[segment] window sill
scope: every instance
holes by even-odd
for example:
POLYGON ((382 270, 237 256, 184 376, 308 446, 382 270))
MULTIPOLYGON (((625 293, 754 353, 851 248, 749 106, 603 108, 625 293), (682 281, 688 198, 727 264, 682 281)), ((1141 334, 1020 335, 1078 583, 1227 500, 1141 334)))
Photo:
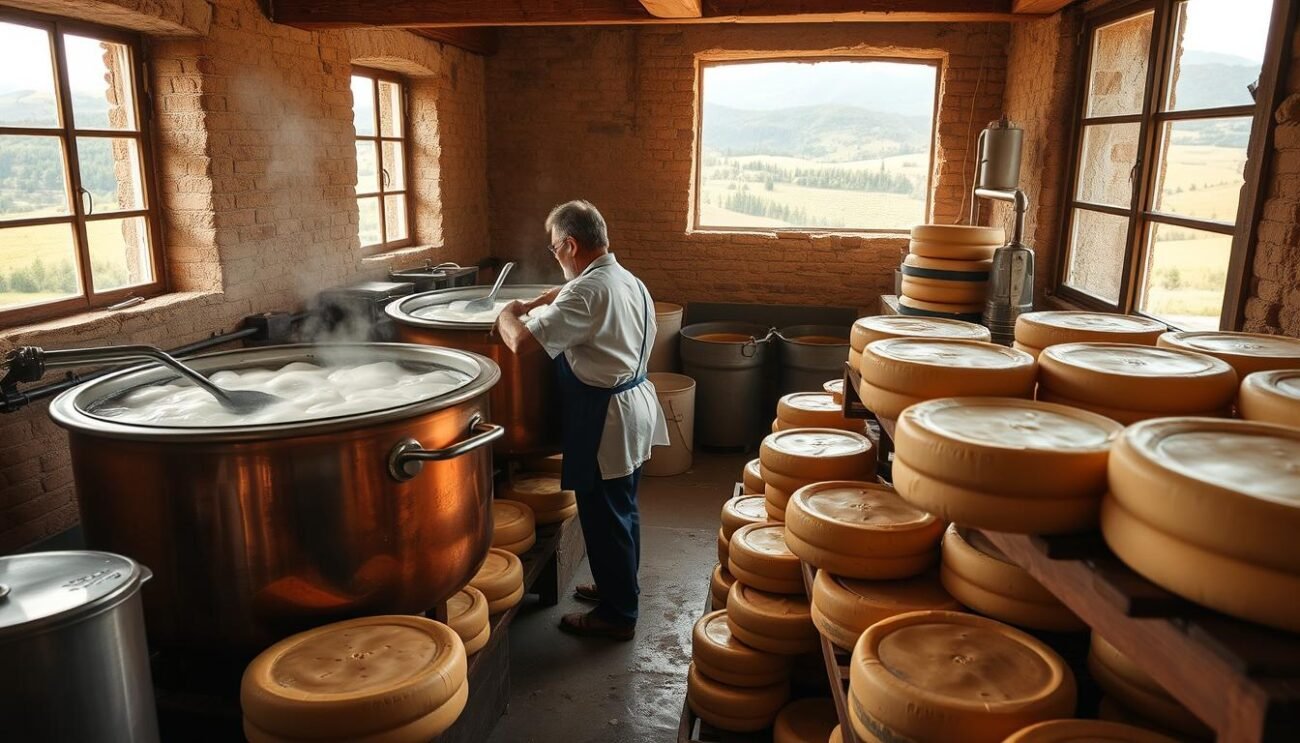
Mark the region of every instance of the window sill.
POLYGON ((810 228, 792 229, 779 229, 706 227, 704 228, 687 228, 685 235, 690 236, 748 236, 775 239, 800 239, 833 237, 838 238, 852 238, 866 240, 906 240, 910 238, 909 230, 878 232, 810 228))
POLYGON ((220 292, 175 292, 153 297, 133 306, 119 310, 96 310, 38 322, 0 329, 0 338, 16 344, 37 345, 41 344, 80 345, 103 341, 121 342, 122 325, 132 319, 164 313, 153 326, 164 334, 168 325, 167 320, 178 310, 209 304, 213 298, 222 296, 220 292))
POLYGON ((368 266, 381 265, 390 265, 402 263, 410 259, 425 256, 442 247, 438 245, 425 244, 423 245, 415 245, 367 255, 362 259, 362 263, 368 266))

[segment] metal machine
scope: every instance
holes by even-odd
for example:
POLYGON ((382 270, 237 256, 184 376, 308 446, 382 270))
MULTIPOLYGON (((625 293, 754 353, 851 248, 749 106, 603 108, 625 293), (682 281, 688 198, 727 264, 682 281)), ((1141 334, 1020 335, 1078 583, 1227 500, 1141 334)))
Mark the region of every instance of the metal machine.
POLYGON ((1034 253, 1023 241, 1025 216, 1029 199, 1019 187, 1019 178, 1023 130, 1013 125, 1004 116, 982 131, 978 141, 976 179, 973 187, 970 224, 978 224, 980 198, 1011 202, 1015 216, 1011 240, 994 253, 982 322, 990 331, 994 342, 1010 345, 1014 338, 1014 326, 1019 315, 1033 309, 1034 253))

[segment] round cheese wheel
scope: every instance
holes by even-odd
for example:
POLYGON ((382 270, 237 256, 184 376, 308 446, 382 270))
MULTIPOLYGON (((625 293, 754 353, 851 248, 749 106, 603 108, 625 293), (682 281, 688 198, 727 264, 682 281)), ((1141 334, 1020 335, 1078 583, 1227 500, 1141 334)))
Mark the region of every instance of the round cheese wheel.
POLYGON ((946 304, 982 304, 986 298, 988 287, 986 282, 980 282, 918 277, 903 275, 901 282, 901 287, 904 295, 922 301, 946 304))
MULTIPOLYGON (((463 684, 450 700, 431 713, 408 723, 383 731, 366 735, 341 738, 351 743, 418 743, 435 739, 453 725, 459 718, 468 702, 469 684, 463 684)), ((244 734, 249 743, 296 743, 307 739, 290 738, 266 732, 245 717, 243 721, 244 734)), ((314 740, 340 740, 340 738, 328 737, 314 740)))
POLYGON ((880 315, 860 318, 852 325, 850 338, 851 348, 859 353, 870 343, 879 340, 909 337, 947 338, 987 341, 991 338, 989 330, 978 324, 942 318, 911 317, 900 315, 880 315))
POLYGON ((904 410, 913 405, 925 400, 922 398, 898 393, 888 390, 884 390, 869 383, 864 380, 859 384, 859 398, 866 407, 879 418, 890 420, 897 420, 904 410))
POLYGON ((1077 498, 1061 498, 1004 496, 954 485, 920 473, 906 460, 896 454, 892 467, 894 485, 902 497, 914 506, 933 514, 943 520, 1014 533, 1064 533, 1089 529, 1096 526, 1100 495, 1077 498))
POLYGON ((1127 343, 1150 346, 1155 345, 1160 335, 1167 331, 1167 326, 1158 321, 1145 317, 1112 313, 1081 311, 1041 311, 1020 314, 1015 323, 1015 342, 1040 349, 1059 344, 1081 342, 1100 342, 1127 343))
POLYGON ((1001 246, 1005 241, 1005 233, 1001 227, 970 225, 927 224, 912 226, 910 234, 912 241, 927 241, 967 245, 990 246, 1001 246))
POLYGON ((735 498, 728 499, 723 505, 721 513, 721 526, 723 536, 729 540, 734 532, 741 527, 766 521, 766 514, 764 508, 765 495, 745 495, 735 498))
POLYGON ((990 261, 994 253, 999 245, 980 245, 953 243, 912 239, 909 243, 909 254, 935 259, 959 261, 990 261))
POLYGON ((1013 341, 1012 347, 1017 350, 1023 351, 1030 354, 1032 356, 1037 360, 1043 348, 1026 345, 1018 341, 1013 341))
POLYGON ((773 743, 827 743, 832 730, 836 727, 838 718, 834 702, 829 698, 820 697, 801 699, 790 703, 781 710, 775 721, 773 732, 773 743))
POLYGON ((865 429, 865 421, 844 418, 842 407, 828 392, 797 392, 780 397, 777 408, 777 417, 782 429, 803 428, 830 428, 861 432, 865 429))
POLYGON ((863 481, 826 481, 805 486, 794 493, 786 507, 786 530, 803 542, 825 550, 849 556, 870 557, 910 556, 922 552, 933 551, 942 535, 944 527, 935 517, 908 504, 891 487, 863 481))
POLYGON ((535 537, 535 517, 530 507, 517 501, 494 499, 492 503, 493 531, 493 546, 518 543, 531 537, 535 537))
POLYGON ((1177 348, 1211 355, 1231 365, 1241 377, 1260 371, 1300 368, 1300 339, 1286 336, 1217 331, 1183 331, 1165 333, 1158 338, 1158 345, 1168 348, 1177 348))
POLYGON ((909 579, 884 581, 866 581, 841 577, 819 569, 813 584, 810 615, 815 625, 822 634, 839 647, 851 650, 866 629, 877 622, 902 613, 930 610, 961 610, 961 605, 946 592, 939 580, 937 571, 931 570, 909 579))
POLYGON ((787 680, 790 673, 791 660, 789 656, 779 655, 757 650, 740 642, 733 636, 724 611, 714 611, 703 616, 694 626, 692 637, 692 660, 700 671, 715 680, 729 685, 747 687, 766 686, 787 680))
POLYGON ((491 548, 482 565, 468 584, 479 590, 489 602, 509 596, 522 586, 524 578, 522 563, 517 555, 499 548, 491 548))
POLYGON ((785 516, 785 509, 777 505, 770 501, 765 501, 765 509, 767 514, 768 520, 778 523, 783 523, 785 516))
POLYGON ((831 396, 833 401, 842 408, 842 400, 844 385, 844 380, 841 378, 827 381, 823 385, 823 391, 831 396))
POLYGON ((1042 586, 1023 568, 1013 562, 980 531, 950 523, 944 535, 942 545, 942 563, 952 571, 969 581, 990 591, 1024 601, 1052 605, 1061 605, 1055 596, 1042 586))
POLYGON ((1237 375, 1229 365, 1210 356, 1180 349, 1111 343, 1068 343, 1045 348, 1039 359, 1039 381, 1041 388, 1055 394, 1085 403, 1127 410, 1156 412, 1177 415, 1225 408, 1231 404, 1237 392, 1237 375))
POLYGON ((479 636, 489 623, 489 616, 486 597, 481 591, 472 586, 467 586, 447 600, 448 625, 467 643, 479 636))
POLYGON ((717 553, 720 564, 727 565, 729 558, 729 539, 720 528, 717 539, 717 553))
POLYGON ((963 303, 951 303, 927 301, 904 294, 899 296, 899 307, 926 313, 932 313, 942 316, 979 316, 984 306, 983 302, 963 303))
POLYGON ((1300 632, 1300 575, 1263 566, 1220 554, 1180 539, 1145 522, 1108 496, 1102 503, 1101 528, 1106 543, 1125 564, 1157 585, 1192 602, 1215 609, 1231 616, 1292 632, 1300 632))
POLYGON ((777 508, 783 512, 790 497, 790 492, 779 488, 773 484, 767 484, 765 487, 765 503, 769 506, 777 508))
POLYGON ((1018 627, 1055 632, 1076 632, 1086 630, 1087 626, 1065 606, 1058 604, 1045 604, 1025 601, 990 591, 970 581, 954 572, 946 566, 940 566, 940 582, 954 598, 967 607, 981 614, 1018 627))
POLYGON ((1020 729, 1037 722, 1070 716, 1074 712, 1076 692, 1074 677, 1066 663, 1045 644, 1023 632, 989 619, 961 612, 931 611, 897 615, 874 624, 862 635, 851 656, 849 692, 869 729, 873 720, 907 740, 998 742, 1020 729))
POLYGON ((759 589, 775 593, 804 594, 804 589, 800 561, 786 545, 784 524, 763 523, 747 525, 737 530, 730 539, 728 570, 741 582, 759 589))
POLYGON ((864 434, 827 428, 803 428, 775 433, 764 438, 760 447, 760 460, 764 471, 773 471, 795 478, 813 481, 832 479, 861 479, 874 473, 875 462, 874 453, 870 440, 864 434))
MULTIPOLYGON (((1125 410, 1079 401, 1055 393, 1039 385, 1036 394, 1036 399, 1042 402, 1051 403, 1093 413, 1112 420, 1126 426, 1154 418, 1167 417, 1167 413, 1144 411, 1125 410)), ((1210 416, 1216 414, 1208 411, 1194 413, 1199 416, 1210 416)))
POLYGON ((1175 739, 1142 728, 1124 724, 1099 720, 1070 719, 1066 720, 1051 720, 1026 727, 1005 739, 1004 743, 1178 743, 1175 739))
POLYGON ((850 349, 848 356, 848 363, 852 368, 856 370, 860 369, 861 359, 861 354, 860 350, 856 350, 850 349))
POLYGON ((879 580, 890 580, 910 577, 921 573, 933 564, 937 554, 932 550, 906 555, 897 555, 864 557, 831 551, 805 542, 795 535, 787 532, 786 539, 790 549, 798 555, 800 559, 816 567, 838 575, 855 578, 879 580))
POLYGON ((758 649, 785 655, 798 655, 816 650, 818 646, 817 631, 811 621, 809 601, 803 595, 771 593, 746 585, 738 579, 729 592, 727 604, 727 620, 733 633, 742 643, 758 649))
POLYGON ((541 525, 561 523, 576 516, 578 512, 576 502, 574 504, 559 510, 547 512, 538 511, 535 515, 536 523, 541 525))
POLYGON ((763 494, 763 482, 761 473, 759 468, 760 460, 756 458, 747 463, 743 469, 742 474, 742 489, 745 494, 763 494))
POLYGON ((361 618, 322 626, 285 638, 259 654, 247 667, 241 681, 240 702, 243 715, 254 727, 271 735, 292 738, 322 738, 347 739, 382 732, 423 718, 452 701, 456 692, 466 685, 467 660, 463 642, 449 626, 419 616, 390 615, 361 618))
POLYGON ((1300 575, 1300 462, 1300 429, 1255 422, 1197 418, 1152 420, 1128 427, 1114 447, 1109 466, 1111 497, 1137 517, 1168 534, 1221 555, 1300 575))
POLYGON ((1122 704, 1125 709, 1134 711, 1141 718, 1149 720, 1163 727, 1201 740, 1214 738, 1212 731, 1181 704, 1134 662, 1094 631, 1092 636, 1087 665, 1092 677, 1108 696, 1122 704))
POLYGON ((725 720, 767 720, 764 724, 750 730, 762 729, 770 724, 789 697, 790 690, 788 680, 767 686, 749 687, 739 687, 719 682, 702 675, 693 663, 688 670, 687 697, 693 711, 706 721, 722 729, 737 732, 747 731, 719 725, 707 717, 706 713, 725 720))
POLYGON ((465 647, 467 656, 471 656, 482 650, 487 644, 491 636, 490 624, 485 624, 479 634, 465 641, 465 647))
POLYGON ((899 418, 894 438, 896 455, 905 459, 916 472, 967 488, 1009 496, 1052 498, 1075 498, 1101 495, 1107 487, 1106 468, 1109 449, 1123 428, 1118 423, 1098 415, 1065 406, 1013 398, 943 398, 912 406, 899 418))
POLYGON ((828 739, 828 743, 844 743, 843 735, 841 726, 838 723, 832 730, 828 739))
POLYGON ((714 610, 726 608, 727 596, 731 586, 735 582, 735 578, 726 570, 725 563, 719 563, 715 567, 711 577, 710 588, 712 602, 714 610))
POLYGON ((1248 420, 1300 427, 1300 369, 1289 369, 1257 372, 1249 374, 1243 380, 1238 394, 1237 407, 1241 417, 1248 420))
POLYGON ((970 281, 987 281, 992 267, 992 259, 960 260, 931 258, 915 254, 908 254, 904 259, 901 268, 903 275, 970 281))
POLYGON ((783 426, 779 418, 777 419, 773 419, 772 423, 770 426, 770 432, 775 433, 789 427, 787 426, 783 426))
POLYGON ((494 615, 508 610, 518 605, 522 600, 525 594, 525 586, 521 583, 515 591, 508 595, 497 599, 489 600, 488 605, 489 614, 494 615))
POLYGON ((959 396, 983 396, 1032 397, 1036 375, 1036 365, 1032 357, 1023 352, 986 342, 949 339, 901 338, 872 342, 864 351, 862 366, 862 381, 879 388, 923 399, 959 396))
POLYGON ((533 548, 536 542, 536 536, 534 532, 518 542, 501 544, 498 548, 517 555, 523 555, 533 548))
POLYGON ((576 505, 575 491, 562 489, 559 475, 543 473, 525 473, 516 475, 512 481, 506 486, 504 494, 498 497, 527 504, 538 516, 537 522, 542 524, 541 514, 561 511, 576 505))
POLYGON ((775 493, 769 500, 784 507, 792 493, 815 481, 807 478, 793 477, 764 468, 762 471, 765 479, 765 495, 769 488, 775 493))

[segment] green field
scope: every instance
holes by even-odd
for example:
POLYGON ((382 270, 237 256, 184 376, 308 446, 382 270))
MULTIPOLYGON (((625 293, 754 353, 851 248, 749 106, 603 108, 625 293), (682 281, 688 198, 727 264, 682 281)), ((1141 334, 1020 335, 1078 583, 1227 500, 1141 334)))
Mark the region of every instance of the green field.
MULTIPOLYGON (((0 309, 10 309, 80 294, 77 272, 77 261, 70 226, 60 225, 0 229, 0 309)), ((128 255, 136 247, 124 235, 123 222, 115 220, 89 222, 87 228, 97 288, 105 290, 134 284, 129 278, 128 255)))

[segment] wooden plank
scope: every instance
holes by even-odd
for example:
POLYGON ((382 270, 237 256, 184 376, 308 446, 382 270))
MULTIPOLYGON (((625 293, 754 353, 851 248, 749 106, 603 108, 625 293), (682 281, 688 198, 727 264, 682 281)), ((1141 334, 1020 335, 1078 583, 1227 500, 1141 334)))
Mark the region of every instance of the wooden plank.
POLYGON ((641 3, 650 14, 658 18, 699 18, 702 14, 700 0, 640 0, 641 3))
POLYGON ((1048 15, 1061 10, 1076 0, 1013 0, 1012 10, 1016 13, 1048 15))
POLYGON ((411 32, 422 37, 482 55, 491 55, 496 53, 499 47, 498 32, 493 28, 468 27, 464 28, 438 28, 411 28, 411 32))

